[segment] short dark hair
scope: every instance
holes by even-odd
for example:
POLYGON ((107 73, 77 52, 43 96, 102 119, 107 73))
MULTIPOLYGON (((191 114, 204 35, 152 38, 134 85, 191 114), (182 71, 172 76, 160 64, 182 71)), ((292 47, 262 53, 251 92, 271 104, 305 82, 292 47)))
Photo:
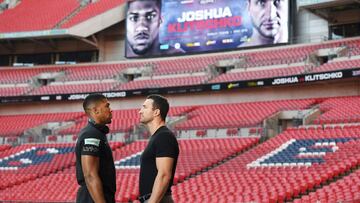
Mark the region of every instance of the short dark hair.
POLYGON ((167 120, 166 119, 167 114, 169 110, 169 105, 168 100, 164 97, 160 95, 156 94, 152 94, 152 95, 147 96, 147 99, 149 99, 153 100, 153 109, 158 109, 160 110, 160 114, 163 121, 167 120))
POLYGON ((100 94, 90 94, 84 99, 83 104, 83 108, 86 113, 88 113, 89 107, 89 106, 93 104, 101 101, 105 99, 107 99, 104 95, 100 94))
POLYGON ((143 1, 155 1, 156 5, 160 12, 161 10, 161 0, 130 0, 129 2, 128 0, 128 4, 129 6, 132 2, 143 1))

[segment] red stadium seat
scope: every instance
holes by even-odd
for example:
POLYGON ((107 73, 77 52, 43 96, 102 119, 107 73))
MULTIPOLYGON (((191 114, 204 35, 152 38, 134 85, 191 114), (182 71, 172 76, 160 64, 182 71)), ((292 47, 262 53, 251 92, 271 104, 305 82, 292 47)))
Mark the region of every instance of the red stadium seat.
POLYGON ((21 32, 26 31, 49 30, 54 28, 56 24, 60 22, 64 18, 81 5, 75 0, 64 0, 55 2, 46 0, 26 0, 20 2, 15 8, 6 10, 0 15, 0 22, 2 22, 0 25, 0 33, 21 32))
MULTIPOLYGON (((71 152, 71 159, 65 156, 60 164, 53 162, 47 165, 40 166, 37 171, 29 176, 24 177, 20 176, 12 176, 9 178, 1 179, 7 183, 11 183, 13 186, 6 185, 4 190, 0 190, 0 200, 9 201, 19 201, 32 199, 30 201, 55 201, 59 202, 72 201, 75 199, 78 186, 76 182, 75 173, 75 168, 73 164, 74 154, 71 152), (18 177, 19 184, 15 184, 14 177, 18 177), (56 171, 60 168, 66 168, 63 170, 56 171), (48 170, 45 168, 51 168, 48 170)), ((202 170, 214 164, 235 153, 243 150, 258 142, 258 138, 230 138, 226 139, 212 139, 190 140, 179 140, 179 144, 181 152, 178 162, 178 166, 176 172, 176 180, 182 182, 185 178, 202 170)), ((139 169, 135 169, 117 168, 117 182, 116 200, 122 202, 135 201, 139 195, 138 188, 139 169)), ((146 147, 147 142, 142 141, 138 141, 131 144, 123 146, 123 143, 110 143, 110 145, 116 146, 113 153, 115 162, 125 158, 141 151, 146 147)), ((49 146, 66 146, 58 144, 46 145, 49 146)), ((21 149, 26 149, 26 146, 20 146, 21 149)), ((19 150, 13 150, 10 154, 19 150)))
MULTIPOLYGON (((248 168, 248 164, 279 147, 282 143, 290 139, 333 139, 344 139, 344 135, 334 134, 330 132, 333 130, 324 130, 308 131, 291 129, 273 138, 216 168, 193 178, 183 183, 173 187, 173 194, 177 202, 204 201, 206 197, 212 200, 219 198, 224 202, 235 199, 246 202, 256 201, 263 202, 282 202, 289 201, 295 197, 323 184, 335 177, 346 172, 349 172, 351 168, 355 167, 360 160, 358 144, 359 133, 351 136, 354 140, 343 143, 338 143, 340 150, 326 156, 324 163, 316 164, 309 166, 277 167, 270 167, 248 168), (348 156, 348 154, 354 154, 354 156, 348 156)), ((359 169, 357 173, 345 178, 350 180, 355 178, 351 183, 342 185, 340 194, 333 197, 327 197, 322 194, 322 198, 314 198, 310 196, 303 196, 302 201, 307 202, 307 201, 314 202, 319 199, 330 200, 333 202, 342 201, 356 202, 355 194, 359 193, 359 169)), ((353 131, 360 132, 360 126, 349 128, 353 131)), ((342 181, 335 181, 334 185, 341 184, 342 181)), ((317 190, 317 193, 321 194, 323 190, 317 190)), ((334 194, 333 190, 327 194, 334 194)), ((342 131, 348 131, 343 128, 342 131)))
POLYGON ((87 5, 78 13, 63 25, 62 24, 62 28, 68 28, 84 21, 102 13, 115 7, 123 4, 126 2, 123 0, 100 0, 93 3, 87 5))

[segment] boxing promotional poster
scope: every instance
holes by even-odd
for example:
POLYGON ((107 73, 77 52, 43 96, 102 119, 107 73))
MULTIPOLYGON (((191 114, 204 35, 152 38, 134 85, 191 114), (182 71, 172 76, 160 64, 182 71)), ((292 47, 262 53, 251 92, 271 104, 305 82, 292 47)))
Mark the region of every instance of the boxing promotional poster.
MULTIPOLYGON (((157 4, 153 3, 152 5, 159 8, 151 9, 150 2, 147 7, 147 11, 156 11, 153 18, 144 16, 144 19, 152 19, 157 22, 157 26, 151 26, 149 20, 143 23, 139 22, 138 31, 132 35, 138 36, 138 42, 142 42, 146 50, 136 50, 136 45, 131 44, 132 40, 128 40, 133 36, 127 35, 127 57, 133 57, 152 56, 194 53, 216 51, 234 49, 245 47, 260 46, 281 43, 287 43, 289 38, 288 34, 289 4, 289 0, 199 0, 163 0, 157 4), (159 34, 155 37, 150 34, 159 34), (148 44, 145 47, 145 40, 148 44)), ((140 15, 147 12, 141 12, 142 6, 136 6, 140 15)), ((127 28, 133 26, 128 26, 131 22, 127 20, 127 28)), ((129 8, 135 8, 131 4, 129 8)), ((144 3, 148 1, 138 1, 144 3)), ((136 11, 130 13, 136 13, 136 11)))

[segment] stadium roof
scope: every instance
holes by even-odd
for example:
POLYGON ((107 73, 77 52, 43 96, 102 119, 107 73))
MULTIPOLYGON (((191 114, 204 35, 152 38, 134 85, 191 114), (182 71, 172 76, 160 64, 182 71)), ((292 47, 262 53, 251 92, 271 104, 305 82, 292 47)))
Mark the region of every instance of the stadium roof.
POLYGON ((301 9, 306 9, 315 14, 327 20, 330 24, 336 23, 336 16, 337 16, 339 12, 350 11, 355 11, 359 13, 360 11, 360 0, 342 0, 340 1, 337 0, 333 1, 325 1, 318 3, 307 4, 301 5, 300 6, 301 9))
POLYGON ((120 22, 125 19, 125 9, 126 5, 124 0, 107 0, 105 1, 99 1, 91 4, 83 5, 79 5, 73 10, 69 10, 64 16, 66 17, 55 18, 48 22, 49 11, 45 12, 41 10, 39 5, 34 8, 29 8, 30 12, 36 13, 38 11, 39 13, 38 17, 43 19, 33 19, 33 20, 26 15, 20 16, 16 14, 19 14, 30 5, 21 5, 21 2, 17 7, 6 10, 2 13, 0 13, 0 33, 0 40, 26 39, 51 38, 67 37, 86 38, 94 34, 120 22), (10 23, 6 23, 7 19, 13 19, 14 14, 18 18, 10 23), (46 20, 47 24, 42 26, 40 22, 42 22, 46 20), (15 23, 19 26, 15 28, 10 24, 13 24, 15 23))

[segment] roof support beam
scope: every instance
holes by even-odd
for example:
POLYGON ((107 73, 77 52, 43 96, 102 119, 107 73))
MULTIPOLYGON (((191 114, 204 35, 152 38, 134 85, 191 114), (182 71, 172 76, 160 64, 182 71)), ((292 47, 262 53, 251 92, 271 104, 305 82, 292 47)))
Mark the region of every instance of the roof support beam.
POLYGON ((56 50, 57 48, 55 44, 51 38, 49 41, 44 41, 37 39, 33 39, 29 38, 28 40, 36 44, 38 44, 42 46, 49 47, 53 50, 56 50))
POLYGON ((99 47, 98 42, 98 41, 95 35, 91 35, 90 39, 85 38, 77 37, 76 38, 81 40, 82 41, 95 47, 96 48, 98 48, 99 47))

